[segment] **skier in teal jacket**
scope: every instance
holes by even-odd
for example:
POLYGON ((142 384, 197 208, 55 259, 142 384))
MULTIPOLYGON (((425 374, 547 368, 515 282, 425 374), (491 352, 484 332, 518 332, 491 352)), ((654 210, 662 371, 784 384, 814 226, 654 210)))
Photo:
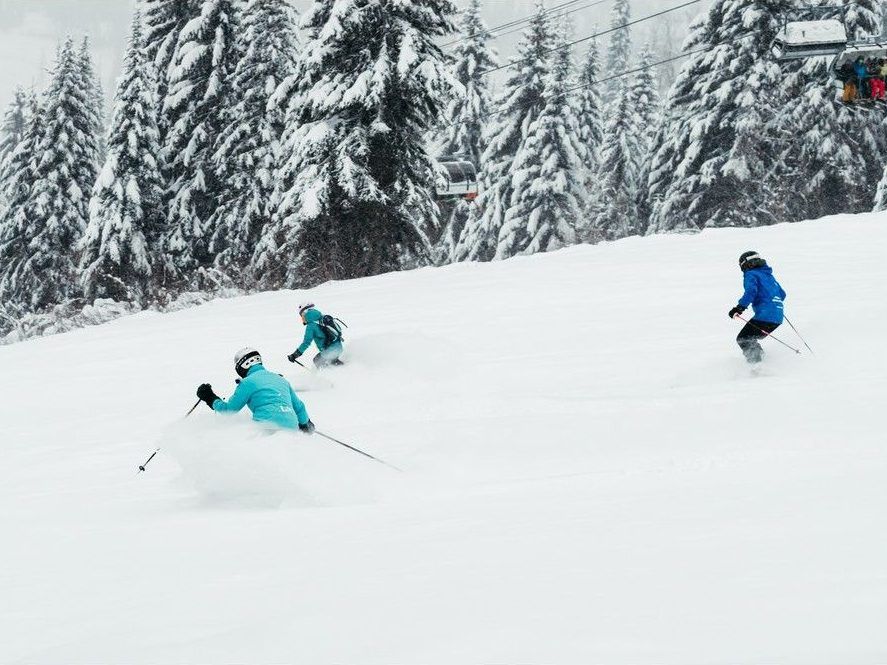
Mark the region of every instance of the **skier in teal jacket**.
POLYGON ((313 361, 316 367, 338 366, 344 364, 339 358, 343 351, 343 339, 340 330, 333 326, 325 325, 322 320, 325 316, 311 303, 304 303, 299 305, 299 311, 305 330, 303 341, 296 351, 286 357, 293 363, 314 343, 320 352, 314 357, 313 361))
POLYGON ((264 368, 260 354, 255 349, 245 348, 235 353, 235 370, 241 378, 233 395, 226 401, 215 394, 210 384, 202 384, 197 391, 197 396, 216 412, 239 412, 245 405, 251 410, 254 421, 286 429, 299 429, 310 434, 314 429, 314 425, 309 418, 306 408, 285 378, 264 368))

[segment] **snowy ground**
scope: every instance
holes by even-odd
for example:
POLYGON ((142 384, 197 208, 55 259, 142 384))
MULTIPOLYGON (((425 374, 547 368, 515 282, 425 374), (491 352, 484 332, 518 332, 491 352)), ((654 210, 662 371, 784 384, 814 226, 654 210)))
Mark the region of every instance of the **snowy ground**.
POLYGON ((7 663, 762 663, 882 663, 887 661, 887 465, 883 416, 887 390, 887 218, 868 214, 772 228, 637 239, 499 263, 424 270, 320 287, 310 297, 348 322, 347 367, 327 374, 333 385, 284 361, 302 333, 294 309, 303 294, 281 292, 218 302, 170 315, 139 315, 94 328, 1 348, 0 419, 4 428, 0 474, 0 662, 7 663), (231 354, 246 343, 255 346, 298 387, 318 428, 358 444, 406 469, 401 475, 314 437, 255 437, 246 415, 227 420, 201 407, 188 421, 175 421, 193 404, 196 385, 208 379, 222 395, 234 390, 231 354), (796 357, 770 341, 764 375, 751 377, 732 341, 739 327, 725 316, 741 291, 736 257, 747 248, 763 252, 788 292, 788 311, 818 354, 796 357), (158 444, 165 448, 141 476, 135 469, 158 444))

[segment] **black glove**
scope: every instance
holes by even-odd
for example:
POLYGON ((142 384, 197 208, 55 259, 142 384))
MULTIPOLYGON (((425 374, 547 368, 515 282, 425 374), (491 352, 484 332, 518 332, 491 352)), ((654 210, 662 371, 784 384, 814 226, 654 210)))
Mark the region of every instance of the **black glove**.
POLYGON ((303 432, 308 434, 312 434, 315 430, 315 426, 313 422, 309 419, 307 423, 303 424, 299 424, 299 429, 303 432))
POLYGON ((212 410, 213 404, 216 399, 220 399, 214 392, 210 384, 206 383, 199 386, 197 390, 197 394, 198 398, 205 402, 212 410))
POLYGON ((737 315, 741 315, 746 310, 745 306, 737 305, 729 311, 728 315, 731 320, 737 315))
POLYGON ((296 350, 291 354, 287 356, 288 360, 292 363, 295 363, 296 361, 302 354, 300 351, 296 350))

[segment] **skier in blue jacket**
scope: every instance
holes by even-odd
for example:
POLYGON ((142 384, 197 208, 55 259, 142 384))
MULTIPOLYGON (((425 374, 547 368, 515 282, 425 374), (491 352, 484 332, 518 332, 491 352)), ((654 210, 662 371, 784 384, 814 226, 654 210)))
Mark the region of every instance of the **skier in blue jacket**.
POLYGON ((305 328, 302 344, 291 354, 287 357, 289 361, 294 363, 313 343, 317 346, 319 353, 312 359, 317 368, 327 367, 331 365, 338 366, 344 364, 339 358, 343 351, 343 339, 340 331, 330 326, 324 325, 322 321, 324 315, 316 309, 313 303, 308 302, 299 305, 299 313, 305 328))
POLYGON ((739 265, 744 274, 744 293, 737 305, 731 309, 728 315, 731 319, 743 313, 750 305, 753 309, 755 316, 741 329, 736 341, 750 364, 760 363, 763 358, 763 350, 758 341, 773 332, 782 324, 784 317, 784 301, 787 294, 773 276, 772 270, 757 252, 750 251, 742 254, 739 259, 739 265))
POLYGON ((297 429, 310 434, 314 431, 314 425, 309 418, 306 408, 286 379, 279 375, 265 370, 259 352, 250 348, 243 348, 235 354, 235 370, 241 378, 233 395, 226 401, 215 394, 210 384, 202 384, 197 391, 197 396, 216 412, 224 413, 239 412, 245 405, 251 410, 254 421, 269 425, 275 428, 297 429))

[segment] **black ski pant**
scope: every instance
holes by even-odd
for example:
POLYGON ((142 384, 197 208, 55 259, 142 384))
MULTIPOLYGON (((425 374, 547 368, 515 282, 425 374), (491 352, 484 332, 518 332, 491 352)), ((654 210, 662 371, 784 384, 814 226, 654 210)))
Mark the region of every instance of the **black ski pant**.
POLYGON ((762 339, 777 329, 781 324, 752 319, 741 330, 736 340, 743 352, 747 361, 752 364, 761 362, 763 358, 763 350, 758 340, 762 339))

